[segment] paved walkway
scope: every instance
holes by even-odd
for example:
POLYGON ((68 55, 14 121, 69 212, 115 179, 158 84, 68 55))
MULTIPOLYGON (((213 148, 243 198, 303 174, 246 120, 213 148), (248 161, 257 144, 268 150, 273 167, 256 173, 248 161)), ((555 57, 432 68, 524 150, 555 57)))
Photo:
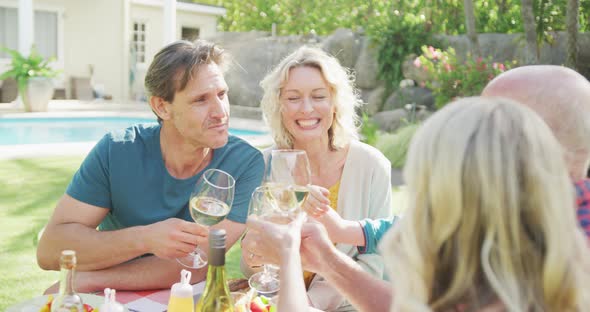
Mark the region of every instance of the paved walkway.
MULTIPOLYGON (((0 117, 19 118, 58 117, 94 117, 109 116, 140 117, 153 118, 154 114, 146 103, 139 102, 121 103, 116 103, 101 101, 96 101, 88 102, 73 100, 54 100, 49 103, 48 112, 36 113, 25 113, 13 103, 0 103, 0 117)), ((26 158, 56 156, 63 156, 86 155, 95 144, 97 142, 82 142, 80 143, 38 144, 8 145, 0 145, 0 159, 26 158)), ((259 120, 230 117, 230 124, 232 128, 248 130, 263 131, 269 131, 263 121, 259 120)), ((272 144, 272 138, 268 135, 261 136, 241 136, 253 145, 259 147, 265 147, 272 144)))

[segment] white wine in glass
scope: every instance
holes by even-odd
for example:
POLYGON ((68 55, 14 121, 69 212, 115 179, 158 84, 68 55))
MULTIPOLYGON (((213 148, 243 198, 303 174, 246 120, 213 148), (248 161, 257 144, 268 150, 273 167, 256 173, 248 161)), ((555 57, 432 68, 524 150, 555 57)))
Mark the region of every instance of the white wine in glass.
MULTIPOLYGON (((289 223, 292 219, 291 211, 285 211, 281 206, 280 199, 284 200, 288 198, 295 198, 294 193, 282 190, 275 186, 266 184, 255 189, 252 195, 249 208, 249 216, 255 217, 272 222, 283 224, 289 223)), ((262 266, 263 270, 253 275, 249 279, 249 285, 259 293, 271 297, 279 291, 280 284, 277 272, 279 267, 268 264, 262 266)))
POLYGON ((197 223, 202 225, 211 226, 221 222, 230 211, 230 207, 224 202, 215 198, 203 196, 204 197, 195 197, 191 198, 189 205, 191 215, 193 219, 197 223))
POLYGON ((297 205, 291 207, 299 209, 307 197, 309 191, 307 187, 311 182, 311 173, 309 161, 305 150, 283 149, 278 150, 272 150, 267 163, 267 168, 265 176, 265 182, 276 187, 282 188, 290 192, 294 192, 297 201, 297 205))
MULTIPOLYGON (((196 223, 205 226, 212 226, 222 221, 229 213, 234 198, 235 180, 230 174, 218 169, 208 169, 201 176, 195 186, 191 195, 188 206, 190 211, 191 216, 196 223)), ((197 246, 197 248, 186 256, 181 258, 177 258, 177 261, 184 266, 190 268, 201 268, 207 265, 207 254, 197 246)))
POLYGON ((302 207, 301 206, 307 197, 309 193, 309 189, 305 186, 291 186, 291 188, 292 188, 296 198, 298 207, 302 207))

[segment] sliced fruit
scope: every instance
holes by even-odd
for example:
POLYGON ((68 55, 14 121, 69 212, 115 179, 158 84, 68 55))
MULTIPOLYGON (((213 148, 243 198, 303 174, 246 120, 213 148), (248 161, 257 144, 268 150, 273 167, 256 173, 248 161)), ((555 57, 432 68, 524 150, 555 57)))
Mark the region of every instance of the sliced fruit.
POLYGON ((268 312, 267 306, 263 301, 261 297, 257 297, 253 299, 250 304, 250 308, 251 312, 268 312))

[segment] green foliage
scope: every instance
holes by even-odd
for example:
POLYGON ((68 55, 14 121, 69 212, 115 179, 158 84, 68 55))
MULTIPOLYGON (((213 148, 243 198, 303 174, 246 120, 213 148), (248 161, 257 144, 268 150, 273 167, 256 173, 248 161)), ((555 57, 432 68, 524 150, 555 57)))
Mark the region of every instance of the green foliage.
POLYGON ((539 0, 535 1, 533 10, 537 24, 536 27, 538 45, 543 42, 547 42, 552 45, 554 41, 553 35, 550 32, 557 30, 565 30, 566 8, 567 0, 539 0))
POLYGON ((410 14, 396 14, 394 13, 372 21, 367 28, 367 34, 378 47, 378 52, 377 59, 379 66, 379 78, 386 83, 386 93, 389 93, 397 87, 399 83, 403 78, 402 70, 402 66, 406 56, 413 53, 418 54, 422 45, 432 43, 434 40, 431 33, 426 30, 426 26, 421 18, 410 14))
MULTIPOLYGON (((455 0, 397 0, 395 5, 397 9, 405 14, 411 13, 417 16, 424 16, 425 22, 433 33, 454 35, 459 34, 464 34, 466 30, 464 24, 465 18, 463 8, 463 1, 455 0)), ((522 33, 524 28, 521 16, 521 0, 499 0, 495 1, 485 0, 474 0, 477 33, 522 33)), ((537 41, 540 46, 544 42, 552 44, 554 40, 553 32, 566 30, 565 24, 567 0, 533 0, 533 11, 535 16, 537 32, 537 41)), ((590 31, 590 0, 580 0, 580 31, 590 31)))
POLYGON ((370 118, 367 114, 363 112, 362 117, 362 125, 360 129, 360 133, 362 138, 362 141, 367 144, 372 145, 374 146, 378 138, 378 125, 370 119, 370 118))
POLYGON ((508 33, 523 32, 523 26, 521 19, 520 1, 516 0, 504 0, 502 1, 474 1, 477 32, 482 33, 488 33, 492 32, 499 33, 508 33))
MULTIPOLYGON (((244 31, 257 30, 270 31, 272 23, 277 24, 277 33, 283 35, 308 33, 313 31, 318 34, 328 34, 340 27, 355 29, 361 27, 366 28, 377 18, 389 15, 401 15, 421 18, 429 32, 447 34, 465 34, 463 1, 433 0, 401 0, 393 1, 373 0, 369 1, 343 0, 324 1, 304 0, 281 1, 275 0, 196 0, 196 2, 222 6, 227 9, 227 15, 220 20, 220 28, 225 31, 244 31)), ((495 32, 502 33, 521 32, 523 28, 520 15, 520 1, 516 0, 474 0, 478 32, 495 32)), ((564 20, 558 15, 565 16, 565 0, 535 0, 535 11, 541 21, 546 21, 543 30, 565 30, 564 20)), ((590 0, 581 0, 582 7, 589 4, 590 0)), ((583 26, 588 24, 588 19, 581 21, 583 26)))
POLYGON ((450 48, 446 51, 436 49, 431 46, 422 46, 422 55, 417 58, 414 65, 427 72, 430 79, 426 81, 426 87, 432 90, 435 96, 435 104, 439 108, 458 97, 464 97, 468 96, 479 95, 488 82, 501 73, 509 69, 510 65, 506 65, 501 63, 492 63, 491 58, 485 59, 480 57, 476 59, 469 56, 464 62, 457 59, 454 48, 450 48))
MULTIPOLYGON (((463 1, 455 0, 399 0, 393 1, 395 8, 404 14, 410 13, 419 16, 424 16, 426 22, 434 33, 449 34, 462 34, 466 32, 464 25, 465 18, 463 8, 463 1)), ((499 0, 495 1, 485 0, 474 0, 477 29, 477 33, 508 33, 523 32, 523 26, 521 16, 521 0, 499 0)), ((533 8, 537 23, 537 28, 542 40, 550 40, 552 31, 558 31, 565 30, 565 15, 567 0, 534 0, 533 8)), ((590 0, 580 0, 581 11, 588 13, 590 5, 590 0)), ((580 18, 581 29, 587 29, 590 22, 587 18, 580 18)))
POLYGON ((1 48, 0 50, 8 53, 11 57, 11 67, 6 71, 0 75, 0 80, 4 80, 8 78, 13 78, 16 80, 20 90, 23 91, 28 80, 33 77, 55 77, 59 72, 51 68, 50 63, 54 59, 45 59, 33 48, 29 56, 25 57, 18 51, 6 48, 1 48))
POLYGON ((408 124, 399 128, 393 133, 389 133, 381 135, 374 146, 381 151, 390 161, 393 168, 402 168, 405 164, 407 152, 412 138, 414 134, 421 124, 418 123, 408 123, 408 124))
POLYGON ((288 1, 266 0, 209 0, 195 2, 204 2, 225 7, 227 11, 226 15, 220 19, 219 27, 225 31, 249 31, 254 30, 271 31, 273 22, 276 26, 277 34, 282 35, 314 33, 320 35, 330 34, 338 28, 358 29, 368 23, 372 17, 383 14, 390 2, 385 0, 358 1, 346 0, 324 1, 306 0, 288 1))
MULTIPOLYGON (((388 93, 395 89, 402 78, 401 66, 406 56, 413 53, 419 53, 422 45, 441 45, 432 39, 432 34, 443 34, 454 35, 466 33, 463 1, 457 0, 333 0, 329 1, 299 0, 280 1, 276 0, 193 0, 197 2, 222 6, 227 10, 226 15, 220 19, 219 28, 225 31, 249 31, 254 30, 271 31, 274 23, 278 35, 304 34, 311 33, 319 35, 326 35, 341 27, 356 30, 364 29, 377 48, 377 57, 379 65, 379 78, 385 82, 388 93)), ((475 10, 477 33, 510 33, 523 32, 524 27, 521 16, 521 0, 473 0, 475 10)), ((534 0, 533 4, 539 45, 544 42, 553 43, 553 32, 566 30, 565 21, 567 0, 534 0)), ((580 0, 580 31, 590 31, 590 0, 580 0)), ((469 85, 471 78, 463 82, 466 89, 479 90, 478 82, 473 86, 469 85)))
MULTIPOLYGON (((274 0, 193 0, 195 2, 226 7, 227 15, 221 18, 219 26, 223 31, 244 31, 257 30, 270 31, 273 23, 277 25, 277 33, 281 35, 300 34, 314 32, 320 35, 328 34, 340 27, 354 29, 369 28, 375 19, 390 15, 414 16, 421 19, 428 32, 453 35, 465 33, 463 1, 457 0, 371 0, 367 1, 349 0, 333 0, 329 1, 299 0, 282 1, 274 0)), ((508 33, 523 32, 523 27, 519 0, 474 0, 475 13, 478 33, 508 33)), ((538 25, 538 31, 542 40, 551 41, 551 31, 565 30, 565 11, 567 0, 534 0, 534 11, 538 25)), ((589 30, 590 0, 580 0, 580 31, 589 30)))

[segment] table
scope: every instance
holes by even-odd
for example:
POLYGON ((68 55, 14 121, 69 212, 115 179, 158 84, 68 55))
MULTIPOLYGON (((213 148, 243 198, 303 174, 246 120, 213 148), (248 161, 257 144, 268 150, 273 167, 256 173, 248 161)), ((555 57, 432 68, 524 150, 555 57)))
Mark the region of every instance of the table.
MULTIPOLYGON (((137 291, 117 291, 116 300, 127 308, 129 312, 163 312, 167 310, 167 306, 170 294, 170 289, 163 289, 161 290, 137 291)), ((7 308, 6 312, 38 312, 41 307, 48 301, 48 296, 44 295, 30 299, 7 308)), ((97 309, 104 301, 104 293, 97 293, 95 294, 81 294, 83 300, 97 309)), ((205 281, 193 285, 193 297, 196 304, 204 290, 205 281)))
MULTIPOLYGON (((163 289, 159 290, 131 291, 121 291, 117 290, 116 297, 117 302, 121 303, 131 312, 162 312, 166 311, 170 295, 170 289, 163 289)), ((38 312, 39 308, 43 306, 47 301, 47 296, 40 296, 17 304, 8 308, 7 312, 20 312, 24 311, 29 312, 38 312)), ((228 280, 228 287, 231 292, 240 291, 245 292, 249 290, 248 279, 238 278, 228 280)), ((201 296, 204 290, 206 281, 192 285, 194 302, 197 303, 201 296)), ((104 293, 101 292, 93 294, 81 294, 95 300, 89 303, 94 307, 98 307, 103 302, 98 296, 104 297, 104 293)))
MULTIPOLYGON (((167 310, 167 306, 170 295, 170 289, 164 289, 162 290, 134 291, 117 291, 116 298, 117 302, 122 304, 129 309, 130 312, 163 312, 167 310)), ((204 290, 205 281, 193 285, 193 294, 194 302, 196 303, 204 290)))

